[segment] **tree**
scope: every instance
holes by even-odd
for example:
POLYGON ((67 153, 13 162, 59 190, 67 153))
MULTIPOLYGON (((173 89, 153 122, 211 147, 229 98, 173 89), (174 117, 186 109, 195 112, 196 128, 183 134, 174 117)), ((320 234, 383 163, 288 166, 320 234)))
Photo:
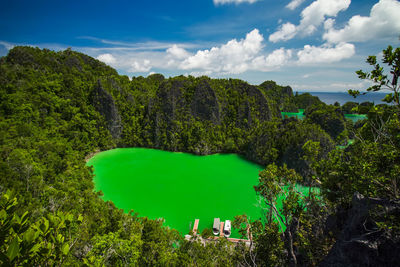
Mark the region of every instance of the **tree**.
MULTIPOLYGON (((389 67, 389 71, 385 71, 383 67, 377 62, 376 56, 368 56, 366 62, 373 66, 373 70, 369 72, 365 72, 361 70, 356 72, 359 78, 372 81, 373 85, 368 88, 363 94, 372 91, 388 90, 393 91, 382 100, 395 106, 377 106, 369 108, 368 119, 355 136, 357 141, 350 151, 345 153, 333 152, 329 158, 323 165, 322 171, 324 172, 325 180, 322 187, 326 187, 328 194, 336 194, 340 198, 349 199, 355 191, 370 197, 385 197, 391 199, 397 199, 400 195, 399 163, 400 134, 400 119, 399 115, 400 103, 399 97, 400 85, 397 83, 400 76, 400 47, 395 49, 389 45, 383 52, 382 62, 389 67), (346 177, 345 182, 339 183, 337 178, 328 177, 331 175, 346 177), (341 165, 332 172, 334 160, 341 165)), ((359 91, 349 90, 349 93, 355 97, 361 93, 359 91)))
POLYGON ((246 214, 242 215, 235 216, 232 226, 236 229, 238 229, 239 234, 243 237, 245 237, 249 240, 250 244, 248 250, 244 249, 243 250, 244 255, 243 256, 244 262, 246 266, 257 266, 256 260, 257 256, 257 251, 255 251, 254 246, 253 237, 253 233, 257 234, 258 233, 257 228, 259 231, 261 227, 252 227, 256 225, 258 226, 262 225, 258 222, 260 221, 251 222, 246 214))
POLYGON ((302 181, 302 177, 296 173, 293 169, 289 169, 285 166, 279 167, 274 164, 269 164, 266 169, 260 172, 259 179, 259 184, 255 188, 256 192, 261 196, 262 196, 265 204, 265 220, 267 225, 274 225, 278 224, 280 228, 288 255, 290 263, 296 266, 298 262, 294 248, 295 246, 294 242, 296 233, 299 229, 300 225, 300 218, 305 211, 311 199, 314 199, 314 192, 309 188, 308 193, 304 194, 297 184, 302 181))
POLYGON ((342 111, 340 107, 332 105, 318 104, 320 105, 314 105, 307 108, 304 114, 306 115, 306 120, 313 123, 320 125, 322 129, 328 133, 333 139, 340 139, 342 132, 346 130, 345 124, 346 120, 345 119, 342 111))
POLYGON ((138 265, 138 261, 140 256, 140 249, 142 242, 139 235, 131 235, 130 239, 125 239, 120 237, 119 233, 108 232, 108 234, 101 236, 98 235, 91 239, 91 249, 84 260, 84 263, 89 266, 133 266, 138 265))
MULTIPOLYGON (((374 68, 371 72, 365 72, 359 69, 356 73, 360 79, 372 81, 373 85, 367 88, 367 92, 361 93, 364 94, 368 92, 374 92, 384 90, 389 90, 393 92, 387 95, 383 100, 388 103, 394 103, 400 109, 400 100, 399 96, 400 86, 398 83, 398 80, 400 76, 400 47, 393 49, 393 47, 389 45, 387 49, 383 50, 383 57, 382 62, 388 65, 390 70, 389 72, 391 76, 385 72, 383 67, 377 62, 376 56, 369 56, 366 61, 369 64, 374 68)), ((357 90, 349 90, 348 93, 355 97, 361 94, 360 92, 357 90)))

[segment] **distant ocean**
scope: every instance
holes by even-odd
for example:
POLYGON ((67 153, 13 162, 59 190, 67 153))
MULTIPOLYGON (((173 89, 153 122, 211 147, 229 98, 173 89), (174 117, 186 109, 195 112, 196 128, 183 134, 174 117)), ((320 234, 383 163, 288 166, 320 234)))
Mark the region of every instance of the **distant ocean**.
MULTIPOLYGON (((376 92, 368 93, 365 95, 361 95, 356 98, 353 97, 346 92, 309 92, 311 95, 316 96, 323 102, 327 104, 333 104, 336 102, 340 103, 342 105, 349 101, 361 103, 367 101, 372 102, 375 104, 381 104, 386 102, 381 101, 386 95, 387 93, 376 92)), ((299 92, 299 94, 305 93, 303 92, 299 92)))

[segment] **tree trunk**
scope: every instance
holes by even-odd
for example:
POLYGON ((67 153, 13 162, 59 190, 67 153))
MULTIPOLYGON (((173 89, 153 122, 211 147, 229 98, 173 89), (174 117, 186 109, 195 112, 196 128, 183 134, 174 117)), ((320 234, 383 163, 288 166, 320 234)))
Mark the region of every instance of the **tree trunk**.
POLYGON ((294 252, 293 245, 293 237, 290 229, 288 228, 290 227, 289 225, 287 229, 288 235, 287 234, 288 241, 287 239, 288 245, 289 255, 291 258, 291 266, 297 266, 297 260, 294 252))

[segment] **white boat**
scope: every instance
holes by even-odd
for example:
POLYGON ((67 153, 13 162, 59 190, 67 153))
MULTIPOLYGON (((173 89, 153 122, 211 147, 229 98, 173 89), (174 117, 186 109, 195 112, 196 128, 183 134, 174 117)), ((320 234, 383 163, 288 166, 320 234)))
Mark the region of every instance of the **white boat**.
POLYGON ((226 220, 224 226, 224 236, 228 238, 231 234, 231 222, 230 220, 226 220))
POLYGON ((215 235, 219 235, 220 231, 220 218, 214 218, 213 229, 213 234, 215 235))

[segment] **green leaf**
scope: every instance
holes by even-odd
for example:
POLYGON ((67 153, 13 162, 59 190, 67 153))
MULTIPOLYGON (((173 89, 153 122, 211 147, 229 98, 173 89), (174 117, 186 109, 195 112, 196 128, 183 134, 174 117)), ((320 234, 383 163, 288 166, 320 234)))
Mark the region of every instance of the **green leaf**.
POLYGON ((369 63, 371 65, 375 65, 377 63, 376 56, 369 56, 367 59, 367 63, 369 63))
POLYGON ((14 259, 18 254, 20 250, 18 241, 18 237, 15 237, 11 242, 11 243, 8 248, 7 252, 7 256, 10 260, 11 261, 15 260, 14 259))
POLYGON ((65 217, 65 221, 72 222, 74 217, 72 214, 66 214, 65 217))
POLYGON ((360 79, 366 79, 367 78, 367 74, 361 70, 357 70, 359 71, 356 71, 356 73, 360 79))
POLYGON ((63 243, 64 241, 64 237, 60 234, 57 235, 57 240, 59 243, 63 243))
POLYGON ((7 213, 3 208, 0 212, 0 220, 5 220, 7 217, 7 213))
POLYGON ((29 252, 32 253, 36 253, 40 250, 41 244, 37 243, 39 244, 36 244, 31 248, 29 252))
POLYGON ((383 102, 390 103, 394 100, 393 96, 390 92, 390 94, 387 94, 384 99, 382 99, 383 102))
POLYGON ((357 90, 350 90, 352 89, 348 90, 348 93, 354 97, 355 99, 359 94, 360 96, 360 92, 357 90))
POLYGON ((29 243, 31 243, 35 238, 35 231, 32 229, 28 229, 24 234, 23 238, 25 239, 23 240, 29 243))
POLYGON ((25 225, 28 219, 28 214, 29 214, 27 210, 21 217, 21 225, 25 225))
POLYGON ((41 230, 42 230, 45 235, 49 227, 49 221, 46 219, 44 219, 44 221, 42 225, 41 226, 41 230))
POLYGON ((70 248, 68 243, 66 243, 63 245, 61 250, 64 255, 67 255, 69 252, 70 248))

